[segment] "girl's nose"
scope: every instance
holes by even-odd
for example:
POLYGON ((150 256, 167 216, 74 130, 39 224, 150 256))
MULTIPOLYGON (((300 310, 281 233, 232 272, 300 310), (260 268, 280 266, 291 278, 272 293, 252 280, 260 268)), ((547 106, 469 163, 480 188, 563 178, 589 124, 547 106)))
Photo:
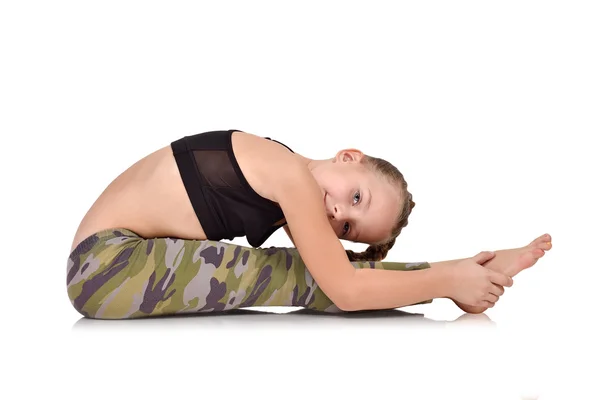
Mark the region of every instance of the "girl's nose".
POLYGON ((333 210, 333 217, 338 220, 341 220, 343 216, 343 209, 342 207, 338 205, 334 205, 333 210))

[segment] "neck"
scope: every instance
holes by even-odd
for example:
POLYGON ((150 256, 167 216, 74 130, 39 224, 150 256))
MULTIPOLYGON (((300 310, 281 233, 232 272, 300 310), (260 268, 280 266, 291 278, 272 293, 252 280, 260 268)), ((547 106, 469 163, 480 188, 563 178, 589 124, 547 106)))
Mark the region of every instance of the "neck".
POLYGON ((306 165, 311 173, 316 168, 332 161, 332 159, 325 159, 317 160, 309 158, 303 156, 299 156, 304 164, 305 165, 306 165))

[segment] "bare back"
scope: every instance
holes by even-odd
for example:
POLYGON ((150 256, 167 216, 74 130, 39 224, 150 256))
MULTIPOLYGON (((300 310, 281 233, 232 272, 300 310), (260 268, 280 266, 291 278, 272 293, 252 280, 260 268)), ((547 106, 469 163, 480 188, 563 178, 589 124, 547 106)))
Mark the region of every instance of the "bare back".
MULTIPOLYGON (((189 239, 206 240, 206 235, 195 213, 186 191, 170 146, 167 145, 139 160, 113 180, 93 204, 85 215, 78 228, 71 247, 71 251, 85 238, 98 231, 111 228, 127 228, 145 237, 175 237, 189 239)), ((245 177, 256 192, 267 199, 275 201, 272 189, 268 185, 267 171, 273 170, 268 161, 278 157, 280 162, 288 157, 299 157, 281 145, 252 134, 241 132, 234 132, 232 138, 233 147, 236 158, 245 177), (270 153, 270 157, 255 157, 257 151, 270 153)))

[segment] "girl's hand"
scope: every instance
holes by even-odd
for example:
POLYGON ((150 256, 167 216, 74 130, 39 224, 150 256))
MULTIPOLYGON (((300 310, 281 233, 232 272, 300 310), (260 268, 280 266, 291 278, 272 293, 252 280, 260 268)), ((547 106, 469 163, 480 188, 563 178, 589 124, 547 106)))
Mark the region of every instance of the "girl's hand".
POLYGON ((464 304, 479 307, 493 307, 499 297, 503 292, 503 287, 508 287, 512 286, 513 282, 511 277, 481 266, 496 255, 492 252, 481 252, 475 256, 458 262, 455 266, 448 268, 449 274, 449 297, 454 300, 464 304))

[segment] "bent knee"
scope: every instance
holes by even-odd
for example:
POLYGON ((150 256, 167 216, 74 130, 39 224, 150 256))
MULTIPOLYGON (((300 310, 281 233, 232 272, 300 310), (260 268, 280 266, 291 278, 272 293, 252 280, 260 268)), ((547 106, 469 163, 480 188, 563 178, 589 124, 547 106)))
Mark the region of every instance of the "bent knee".
POLYGON ((86 318, 113 319, 126 317, 127 312, 122 310, 126 305, 118 305, 125 298, 118 295, 125 281, 129 280, 130 266, 139 256, 139 245, 147 240, 135 235, 128 234, 130 231, 116 229, 104 231, 89 237, 84 244, 79 246, 69 256, 67 264, 67 273, 66 282, 68 298, 76 311, 86 318))

